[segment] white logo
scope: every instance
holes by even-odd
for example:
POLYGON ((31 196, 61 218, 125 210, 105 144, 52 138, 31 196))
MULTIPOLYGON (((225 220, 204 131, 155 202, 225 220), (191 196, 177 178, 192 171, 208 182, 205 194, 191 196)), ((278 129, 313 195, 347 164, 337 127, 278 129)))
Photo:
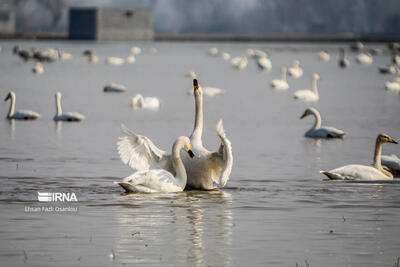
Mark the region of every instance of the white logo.
POLYGON ((56 202, 58 201, 63 202, 67 201, 68 202, 72 202, 72 201, 76 202, 78 201, 76 196, 75 193, 70 193, 50 192, 38 192, 38 201, 41 202, 56 202))

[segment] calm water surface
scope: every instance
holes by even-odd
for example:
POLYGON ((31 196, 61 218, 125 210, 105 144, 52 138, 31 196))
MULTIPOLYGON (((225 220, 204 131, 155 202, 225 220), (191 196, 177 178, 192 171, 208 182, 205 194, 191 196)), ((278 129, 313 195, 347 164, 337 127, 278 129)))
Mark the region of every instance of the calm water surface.
MULTIPOLYGON (((134 43, 18 42, 24 48, 61 48, 73 54, 72 60, 46 64, 43 76, 31 74, 32 62, 25 63, 10 53, 15 42, 2 41, 0 59, 0 96, 4 98, 11 89, 17 94, 16 109, 31 109, 43 115, 39 120, 10 123, 5 119, 0 120, 0 258, 2 266, 252 266, 285 266, 306 265, 305 260, 312 266, 392 266, 400 255, 400 183, 357 183, 327 182, 319 172, 351 163, 371 164, 376 135, 384 131, 396 140, 400 140, 400 96, 384 91, 384 82, 394 77, 378 74, 377 67, 389 63, 389 53, 376 56, 372 66, 359 66, 354 61, 355 54, 348 53, 352 65, 346 71, 338 68, 338 45, 223 43, 134 43), (192 88, 190 79, 184 77, 187 71, 195 71, 201 84, 226 89, 224 96, 204 99, 205 116, 204 143, 207 148, 216 149, 219 145, 215 130, 216 124, 221 117, 234 150, 234 166, 226 188, 211 192, 191 191, 175 194, 122 194, 123 190, 113 183, 130 174, 132 170, 120 161, 116 147, 122 122, 135 132, 148 136, 158 147, 169 151, 177 136, 190 134, 193 126, 194 100, 186 93, 192 88), (316 106, 322 114, 324 124, 345 130, 348 134, 344 140, 317 141, 305 139, 302 134, 313 124, 312 118, 299 119, 307 104, 295 101, 291 96, 294 90, 311 87, 311 74, 320 73, 320 101, 316 106), (248 47, 269 50, 273 68, 269 73, 260 73, 252 59, 244 71, 235 71, 226 60, 205 55, 212 45, 235 56, 243 55, 248 47), (272 91, 269 85, 272 79, 280 77, 280 67, 291 65, 297 58, 305 71, 301 79, 288 78, 290 89, 285 92, 272 91), (61 90, 63 110, 80 112, 88 118, 82 123, 65 123, 57 125, 51 120, 55 113, 54 93, 61 90), (139 92, 146 96, 158 96, 162 102, 159 112, 135 111, 129 107, 130 99, 139 92), (46 192, 75 192, 79 203, 44 204, 37 202, 37 191, 46 192), (118 66, 105 65, 105 58, 109 56, 127 57, 132 45, 139 45, 144 50, 135 63, 118 66), (25 212, 25 207, 64 206, 78 208, 77 212, 25 212), (127 92, 119 94, 106 94, 102 92, 103 85, 112 81, 126 85, 127 92), (99 64, 89 64, 81 54, 87 48, 93 49, 100 59, 99 64), (331 54, 331 62, 318 62, 315 53, 325 47, 331 54), (149 47, 157 47, 155 55, 148 52, 149 47), (113 249, 116 258, 109 258, 113 249)), ((400 146, 388 144, 383 147, 383 154, 400 154, 400 146)), ((1 117, 5 117, 10 103, 0 104, 1 117)))

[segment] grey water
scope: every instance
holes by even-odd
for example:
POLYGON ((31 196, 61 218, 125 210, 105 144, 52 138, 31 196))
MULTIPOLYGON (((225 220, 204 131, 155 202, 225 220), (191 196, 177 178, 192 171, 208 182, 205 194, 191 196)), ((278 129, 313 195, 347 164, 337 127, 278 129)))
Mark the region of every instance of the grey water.
MULTIPOLYGON (((371 164, 376 136, 383 131, 400 142, 400 96, 384 90, 384 83, 395 76, 379 74, 377 68, 390 62, 390 55, 383 45, 375 44, 367 46, 382 48, 385 53, 375 56, 372 66, 355 64, 355 53, 347 53, 351 66, 345 70, 338 68, 338 48, 348 44, 323 44, 148 42, 58 42, 0 41, 0 95, 3 99, 11 89, 16 93, 16 109, 33 110, 41 114, 40 120, 8 122, 5 118, 10 102, 0 103, 0 200, 0 266, 297 266, 393 266, 400 255, 400 185, 396 180, 391 183, 352 183, 327 181, 319 172, 348 164, 371 164), (131 169, 120 161, 116 146, 122 122, 135 132, 149 137, 159 148, 169 151, 177 136, 190 134, 193 127, 194 113, 194 98, 187 93, 192 89, 192 81, 184 75, 194 70, 201 85, 225 89, 225 94, 215 97, 204 97, 205 126, 202 141, 209 150, 216 150, 220 144, 214 130, 218 120, 222 118, 228 138, 232 141, 234 160, 233 169, 226 187, 212 191, 187 191, 175 194, 123 194, 123 189, 113 183, 132 173, 131 169), (318 84, 320 100, 315 106, 321 112, 323 124, 343 129, 347 134, 343 140, 309 140, 303 135, 313 124, 313 118, 299 119, 302 113, 310 104, 293 100, 292 94, 295 90, 311 88, 311 73, 317 73, 322 77, 318 84), (32 62, 25 63, 11 53, 15 43, 26 49, 54 47, 72 53, 73 59, 44 65, 45 72, 41 75, 31 73, 32 62), (273 67, 269 73, 260 72, 252 58, 246 69, 239 71, 232 68, 229 61, 207 55, 205 51, 214 46, 232 56, 243 56, 248 48, 261 49, 269 52, 273 67), (281 67, 290 66, 295 59, 299 60, 305 74, 299 80, 288 77, 289 91, 279 92, 270 89, 271 80, 280 77, 281 67), (87 117, 83 123, 54 123, 55 106, 54 93, 61 90, 63 110, 80 112, 87 117), (130 100, 136 93, 161 98, 161 106, 158 112, 134 110, 130 107, 130 100), (38 202, 37 192, 56 192, 75 193, 79 202, 38 202), (119 66, 106 65, 105 59, 110 56, 127 57, 133 44, 142 47, 142 53, 136 56, 136 63, 119 66), (126 93, 103 93, 103 86, 111 81, 128 86, 126 93), (100 59, 99 64, 91 64, 80 54, 87 49, 92 49, 100 59), (73 207, 71 211, 28 211, 33 207, 58 207, 73 207), (315 54, 321 49, 327 50, 331 56, 330 62, 319 62, 315 54), (157 53, 149 53, 149 47, 157 47, 157 53)), ((400 145, 384 144, 383 154, 400 154, 400 145)))

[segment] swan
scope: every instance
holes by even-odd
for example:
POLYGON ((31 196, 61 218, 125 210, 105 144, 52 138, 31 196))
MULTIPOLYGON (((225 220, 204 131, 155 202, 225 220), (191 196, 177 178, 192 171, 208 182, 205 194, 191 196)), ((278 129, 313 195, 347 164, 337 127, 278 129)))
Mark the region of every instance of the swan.
POLYGON ((131 52, 135 55, 140 54, 142 50, 141 49, 140 47, 135 46, 131 48, 131 52))
POLYGON ((344 48, 340 48, 340 53, 339 66, 342 68, 347 68, 350 64, 349 60, 345 58, 345 52, 344 48))
POLYGON ((12 99, 11 100, 9 111, 6 118, 10 120, 16 119, 21 120, 31 120, 38 119, 40 116, 37 112, 25 110, 22 110, 15 112, 15 108, 16 96, 14 92, 12 91, 8 93, 4 101, 7 101, 8 99, 12 99))
POLYGON ((300 119, 302 119, 309 115, 310 115, 314 116, 315 120, 315 122, 312 128, 308 130, 305 134, 306 137, 317 138, 340 138, 344 137, 345 133, 344 131, 337 129, 333 127, 321 127, 321 118, 320 114, 317 109, 316 109, 312 107, 308 107, 304 112, 300 119))
POLYGON ((372 64, 373 60, 373 58, 371 54, 369 53, 360 53, 360 54, 356 56, 356 61, 357 63, 367 65, 372 64))
POLYGON ((132 64, 136 62, 136 59, 134 55, 131 55, 127 57, 126 62, 132 64))
POLYGON ((32 72, 36 74, 42 74, 44 73, 44 69, 42 64, 39 62, 37 62, 32 69, 32 72))
POLYGON ((258 68, 263 71, 270 71, 272 67, 272 63, 271 63, 270 59, 269 59, 266 57, 258 57, 256 60, 258 68))
POLYGON ((61 103, 61 94, 62 93, 58 92, 55 94, 56 106, 56 114, 53 119, 55 120, 53 121, 83 121, 85 118, 86 117, 77 112, 70 112, 64 113, 62 112, 61 103))
POLYGON ((188 72, 187 72, 185 76, 192 79, 196 78, 196 73, 192 71, 188 72))
POLYGON ((386 82, 385 84, 385 88, 390 91, 399 92, 400 92, 400 77, 396 77, 392 82, 386 82))
POLYGON ((286 90, 290 87, 289 86, 286 80, 286 71, 287 71, 286 67, 283 67, 281 71, 281 75, 282 75, 280 80, 278 79, 276 79, 272 80, 271 85, 274 88, 280 90, 286 90))
POLYGON ((324 51, 320 51, 317 55, 317 58, 322 61, 325 61, 326 62, 330 60, 330 55, 328 53, 324 51))
POLYGON ((181 135, 174 143, 172 147, 171 159, 172 171, 168 171, 164 169, 155 169, 139 171, 123 179, 123 181, 118 184, 128 192, 136 192, 151 193, 164 192, 162 193, 182 192, 186 186, 187 180, 187 174, 180 156, 180 151, 183 150, 187 152, 192 159, 194 156, 189 138, 181 135))
MULTIPOLYGON (((203 87, 203 94, 209 97, 213 97, 217 95, 224 94, 225 92, 225 90, 219 88, 213 87, 203 87)), ((187 93, 190 95, 192 95, 194 94, 193 90, 191 90, 187 93)))
POLYGON ((354 43, 350 46, 351 50, 355 51, 359 51, 363 49, 364 49, 364 47, 363 42, 362 44, 359 40, 358 42, 354 43))
POLYGON ((391 143, 398 144, 391 137, 384 133, 377 136, 374 157, 374 161, 372 166, 358 165, 348 165, 341 167, 328 171, 319 172, 325 175, 330 179, 335 180, 365 180, 369 181, 382 180, 393 180, 393 175, 389 172, 383 169, 381 162, 381 152, 383 143, 391 143))
POLYGON ((382 155, 381 158, 381 164, 389 169, 390 172, 394 175, 400 175, 400 160, 396 155, 392 154, 393 155, 382 155))
POLYGON ((117 66, 121 65, 125 63, 125 60, 123 58, 113 57, 108 57, 106 61, 108 64, 117 66))
POLYGON ((146 97, 144 98, 141 94, 137 94, 131 101, 131 107, 135 109, 147 109, 156 110, 158 109, 160 105, 160 101, 155 97, 146 97))
POLYGON ((260 58, 267 58, 268 56, 269 55, 265 52, 260 50, 254 50, 254 52, 253 56, 255 59, 260 58))
POLYGON ((223 52, 222 54, 221 52, 221 57, 225 60, 229 60, 230 58, 230 54, 225 52, 223 52))
POLYGON ((99 59, 98 58, 94 53, 94 52, 90 50, 87 50, 83 52, 83 55, 87 56, 89 61, 89 62, 94 63, 98 63, 99 59))
POLYGON ((246 57, 244 56, 240 57, 236 57, 231 60, 231 63, 232 67, 236 68, 237 69, 243 69, 247 67, 248 61, 246 57))
POLYGON ((219 52, 217 48, 213 47, 214 48, 210 48, 208 51, 208 54, 211 56, 217 56, 219 52))
POLYGON ((303 70, 300 66, 300 64, 298 60, 296 60, 293 62, 293 66, 288 69, 288 71, 289 75, 295 78, 298 78, 302 76, 303 74, 303 70))
POLYGON ((395 73, 399 72, 398 68, 396 64, 392 63, 391 65, 387 65, 382 67, 378 67, 379 72, 383 74, 397 74, 395 73))
POLYGON ((108 84, 103 88, 104 93, 105 92, 124 92, 126 91, 126 87, 123 85, 117 84, 113 82, 112 82, 108 84))
POLYGON ((251 57, 254 57, 255 56, 255 52, 254 49, 249 48, 249 49, 246 50, 248 55, 251 57))
POLYGON ((293 95, 295 99, 297 99, 307 101, 311 101, 311 102, 320 100, 319 99, 319 97, 317 85, 317 80, 321 79, 319 78, 321 77, 317 74, 313 74, 312 86, 312 90, 300 90, 296 91, 293 95))

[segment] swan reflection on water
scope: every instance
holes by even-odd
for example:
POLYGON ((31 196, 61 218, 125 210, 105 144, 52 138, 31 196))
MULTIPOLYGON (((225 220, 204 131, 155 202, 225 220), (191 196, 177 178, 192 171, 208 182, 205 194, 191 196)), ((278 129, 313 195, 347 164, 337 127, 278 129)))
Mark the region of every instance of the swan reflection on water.
POLYGON ((232 198, 231 194, 225 190, 213 190, 211 191, 186 191, 176 194, 125 194, 121 195, 123 203, 131 202, 134 206, 128 209, 122 208, 115 217, 119 219, 119 226, 115 238, 117 245, 113 248, 121 263, 153 263, 157 262, 175 264, 175 266, 185 266, 189 265, 200 266, 208 265, 217 262, 223 266, 232 266, 232 258, 231 254, 233 221, 231 208, 232 198))

